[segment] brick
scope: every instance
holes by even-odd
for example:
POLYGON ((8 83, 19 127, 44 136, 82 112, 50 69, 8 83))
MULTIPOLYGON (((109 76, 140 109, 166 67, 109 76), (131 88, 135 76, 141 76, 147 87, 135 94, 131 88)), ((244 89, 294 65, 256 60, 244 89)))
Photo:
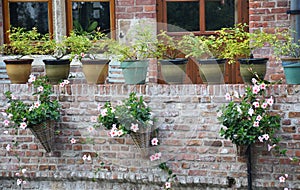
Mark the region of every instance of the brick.
POLYGON ((189 170, 188 175, 191 176, 206 176, 207 175, 207 171, 205 170, 189 170))
POLYGON ((275 6, 275 2, 262 2, 262 7, 267 8, 274 8, 275 6))
POLYGON ((288 117, 291 118, 300 118, 300 112, 289 112, 288 117))
POLYGON ((116 16, 117 19, 133 19, 134 18, 134 14, 130 13, 121 13, 123 14, 117 13, 116 16))
POLYGON ((154 0, 136 0, 136 5, 155 5, 156 3, 156 1, 154 0))
POLYGON ((143 8, 144 12, 155 12, 156 10, 156 6, 154 5, 150 5, 148 6, 144 6, 143 8))

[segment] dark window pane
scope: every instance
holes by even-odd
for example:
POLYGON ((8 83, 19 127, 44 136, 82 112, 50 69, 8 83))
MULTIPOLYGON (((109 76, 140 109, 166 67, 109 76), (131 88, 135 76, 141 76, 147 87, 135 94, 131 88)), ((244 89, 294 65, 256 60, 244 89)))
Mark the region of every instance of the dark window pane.
POLYGON ((46 2, 12 2, 9 4, 10 22, 11 26, 16 27, 21 27, 30 30, 34 27, 36 27, 41 34, 49 33, 48 20, 48 3, 46 2))
POLYGON ((218 30, 225 27, 233 27, 235 22, 235 10, 234 12, 235 6, 235 0, 228 0, 218 1, 206 0, 205 3, 205 17, 206 29, 207 31, 212 30, 218 30))
POLYGON ((198 31, 200 30, 199 23, 199 2, 167 2, 167 15, 168 31, 172 32, 189 31, 198 31))
POLYGON ((99 26, 101 32, 108 33, 110 32, 110 9, 109 2, 73 2, 72 5, 73 25, 73 29, 78 33, 88 32, 89 33, 96 30, 99 26))

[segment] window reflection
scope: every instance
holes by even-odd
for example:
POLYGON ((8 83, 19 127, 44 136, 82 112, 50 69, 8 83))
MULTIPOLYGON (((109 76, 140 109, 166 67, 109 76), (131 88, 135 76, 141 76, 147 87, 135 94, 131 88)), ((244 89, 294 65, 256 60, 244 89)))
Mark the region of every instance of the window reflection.
POLYGON ((199 25, 199 2, 167 2, 167 15, 168 31, 171 32, 192 31, 198 31, 200 30, 199 25))
POLYGON ((205 3, 205 18, 206 30, 209 31, 214 30, 218 30, 225 27, 233 27, 235 22, 235 0, 224 0, 218 1, 206 0, 205 3))
POLYGON ((13 27, 21 27, 29 30, 33 28, 34 27, 36 27, 40 33, 44 34, 49 33, 48 18, 48 3, 46 2, 10 2, 9 4, 10 10, 9 8, 10 18, 10 25, 13 27))
POLYGON ((100 29, 101 32, 105 33, 109 33, 110 31, 110 11, 109 2, 72 2, 72 8, 73 24, 73 28, 77 33, 81 34, 85 32, 90 33, 98 29, 100 29))

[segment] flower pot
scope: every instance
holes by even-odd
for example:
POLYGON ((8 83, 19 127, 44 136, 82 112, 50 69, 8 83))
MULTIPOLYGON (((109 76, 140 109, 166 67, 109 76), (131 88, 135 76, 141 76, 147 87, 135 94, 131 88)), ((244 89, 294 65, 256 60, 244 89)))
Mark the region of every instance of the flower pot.
POLYGON ((52 150, 52 146, 54 135, 54 122, 52 121, 46 121, 44 122, 39 124, 28 126, 28 127, 36 138, 38 139, 46 151, 47 152, 51 152, 52 150))
POLYGON ((176 58, 178 59, 163 60, 159 60, 159 62, 161 65, 161 72, 163 79, 166 83, 173 84, 183 84, 186 77, 186 70, 188 59, 184 58, 176 58))
POLYGON ((130 137, 131 137, 134 143, 143 156, 147 157, 149 152, 151 137, 153 131, 153 127, 147 126, 142 126, 144 127, 140 127, 140 129, 136 132, 132 132, 130 133, 130 137))
POLYGON ((253 77, 254 78, 261 79, 263 80, 265 76, 266 72, 266 64, 268 60, 268 58, 243 58, 245 59, 240 59, 238 60, 240 64, 240 70, 241 76, 244 82, 250 84, 253 77))
POLYGON ((67 79, 69 75, 70 69, 70 62, 72 62, 68 59, 57 59, 59 60, 53 59, 45 59, 47 60, 43 60, 43 61, 45 65, 46 75, 49 79, 49 80, 52 84, 56 84, 61 80, 67 79))
POLYGON ((199 66, 199 73, 202 80, 204 84, 219 84, 224 83, 224 76, 226 59, 200 59, 202 60, 198 60, 199 66))
POLYGON ((290 58, 292 59, 282 59, 282 65, 284 69, 285 79, 286 77, 286 83, 289 84, 300 84, 300 74, 299 76, 300 70, 300 59, 294 59, 290 58))
POLYGON ((33 61, 33 59, 6 59, 8 60, 4 60, 6 67, 7 75, 8 75, 11 82, 11 83, 16 84, 25 84, 28 80, 30 73, 31 75, 31 70, 32 66, 31 65, 33 61))
POLYGON ((108 75, 108 63, 111 61, 107 59, 98 59, 96 60, 81 60, 83 69, 83 72, 85 76, 86 80, 88 84, 104 84, 108 75))
POLYGON ((121 66, 122 72, 124 76, 125 82, 127 84, 145 84, 147 72, 148 64, 148 60, 127 60, 129 61, 125 61, 121 62, 121 66))

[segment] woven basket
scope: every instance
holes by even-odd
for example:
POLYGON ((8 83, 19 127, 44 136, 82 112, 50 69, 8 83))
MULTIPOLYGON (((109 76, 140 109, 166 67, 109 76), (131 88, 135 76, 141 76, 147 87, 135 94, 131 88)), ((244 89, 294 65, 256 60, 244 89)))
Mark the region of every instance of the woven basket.
POLYGON ((150 144, 152 129, 150 128, 146 128, 148 129, 142 130, 141 129, 136 132, 131 132, 130 135, 134 143, 142 154, 144 156, 148 156, 148 155, 150 144))
POLYGON ((51 152, 52 148, 52 146, 54 135, 54 125, 53 121, 45 121, 45 122, 35 125, 30 126, 28 127, 36 138, 38 139, 46 151, 47 152, 51 152))

